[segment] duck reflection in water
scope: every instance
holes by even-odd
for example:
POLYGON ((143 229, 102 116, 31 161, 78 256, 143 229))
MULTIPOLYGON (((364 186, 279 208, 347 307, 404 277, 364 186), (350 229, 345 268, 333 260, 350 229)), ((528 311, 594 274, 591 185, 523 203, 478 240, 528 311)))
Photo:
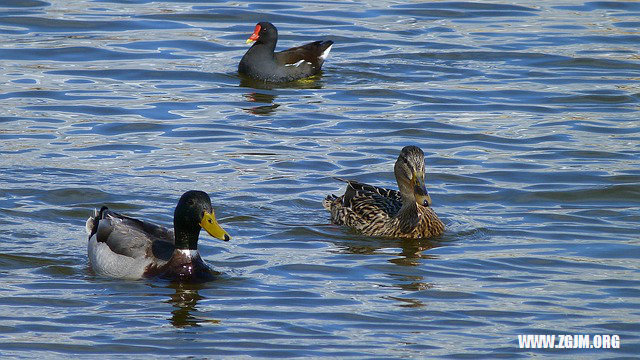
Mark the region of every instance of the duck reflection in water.
POLYGON ((271 94, 256 92, 252 92, 243 95, 248 102, 260 104, 261 103, 268 104, 270 105, 262 105, 249 108, 243 108, 243 110, 248 112, 254 115, 268 115, 274 112, 280 105, 278 104, 274 104, 273 102, 277 96, 271 94))
POLYGON ((389 260, 392 263, 403 266, 420 266, 420 259, 437 259, 436 255, 422 253, 433 248, 442 246, 436 242, 426 239, 401 239, 400 242, 401 251, 398 258, 389 260))
POLYGON ((380 287, 398 288, 403 290, 403 296, 384 296, 385 299, 396 301, 400 307, 418 307, 427 306, 420 300, 412 297, 405 292, 413 292, 427 290, 433 288, 434 284, 426 281, 423 271, 413 273, 413 269, 428 267, 428 263, 423 260, 437 259, 437 255, 425 254, 424 252, 443 245, 439 242, 428 239, 404 239, 374 238, 357 235, 357 239, 351 238, 343 242, 337 243, 340 253, 346 253, 364 255, 389 255, 394 257, 386 261, 392 264, 407 268, 406 270, 396 271, 388 267, 384 267, 387 277, 392 280, 380 287), (394 251, 399 248, 399 252, 394 251))
POLYGON ((220 320, 214 319, 205 319, 194 314, 198 312, 197 305, 198 301, 204 298, 198 292, 208 285, 200 283, 193 284, 176 282, 171 282, 168 286, 168 288, 173 288, 175 292, 167 302, 172 305, 175 309, 171 312, 172 316, 169 320, 173 326, 181 328, 186 327, 194 327, 201 326, 202 323, 217 324, 221 321, 220 320))
POLYGON ((346 253, 368 255, 381 254, 380 249, 388 249, 394 247, 400 247, 399 257, 388 260, 390 262, 402 266, 419 266, 421 263, 420 259, 436 259, 437 255, 424 254, 425 251, 441 246, 438 242, 427 239, 395 239, 381 238, 371 239, 370 237, 358 236, 362 238, 362 241, 356 243, 352 238, 348 242, 335 244, 341 248, 340 253, 346 253))
POLYGON ((256 80, 246 76, 239 75, 240 81, 239 86, 256 90, 261 90, 260 92, 256 91, 249 92, 244 94, 245 99, 252 103, 263 103, 264 105, 242 109, 254 115, 270 115, 281 105, 273 102, 277 97, 277 89, 323 89, 323 84, 320 73, 309 78, 286 83, 275 84, 256 80))

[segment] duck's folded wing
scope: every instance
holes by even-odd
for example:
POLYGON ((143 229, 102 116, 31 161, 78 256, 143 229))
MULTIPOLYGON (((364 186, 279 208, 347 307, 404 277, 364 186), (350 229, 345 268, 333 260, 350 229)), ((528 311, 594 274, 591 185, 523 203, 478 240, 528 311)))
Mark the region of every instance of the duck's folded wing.
POLYGON ((330 47, 333 42, 331 41, 317 41, 289 49, 274 54, 275 56, 276 62, 283 65, 298 66, 303 63, 307 63, 315 68, 321 66, 326 56, 325 51, 330 47))
POLYGON ((396 215, 402 205, 401 201, 392 198, 379 195, 379 194, 369 192, 367 193, 355 193, 353 197, 351 197, 345 205, 350 208, 363 219, 368 221, 372 221, 376 218, 383 218, 392 217, 396 215))
POLYGON ((98 229, 96 234, 98 242, 106 243, 113 252, 122 255, 134 258, 157 256, 153 254, 158 251, 158 247, 162 249, 170 246, 158 246, 157 243, 170 245, 171 249, 163 249, 171 252, 173 245, 173 236, 172 232, 165 228, 157 225, 121 215, 111 211, 106 211, 103 215, 98 224, 98 229))
POLYGON ((340 178, 336 178, 337 180, 342 181, 347 183, 347 189, 345 193, 345 201, 356 195, 369 196, 378 195, 384 198, 388 198, 392 201, 402 202, 402 198, 399 191, 383 188, 367 184, 361 183, 357 181, 353 180, 347 180, 340 178))

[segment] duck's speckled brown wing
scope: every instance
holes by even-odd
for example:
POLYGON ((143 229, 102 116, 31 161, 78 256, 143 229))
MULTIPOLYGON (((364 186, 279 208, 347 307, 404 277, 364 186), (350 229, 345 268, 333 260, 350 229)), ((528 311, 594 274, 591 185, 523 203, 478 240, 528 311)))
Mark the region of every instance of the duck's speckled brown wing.
POLYGON ((400 207, 402 204, 402 200, 401 195, 399 191, 378 187, 372 185, 361 183, 353 180, 349 180, 338 178, 334 178, 347 183, 347 189, 345 197, 349 191, 359 195, 366 196, 378 195, 384 198, 387 198, 398 203, 400 207))
POLYGON ((402 205, 401 198, 398 191, 377 187, 351 180, 337 179, 347 183, 347 188, 344 195, 338 197, 331 195, 326 198, 323 203, 324 207, 331 212, 331 220, 334 224, 349 226, 365 234, 378 234, 382 232, 387 225, 397 213, 402 205))

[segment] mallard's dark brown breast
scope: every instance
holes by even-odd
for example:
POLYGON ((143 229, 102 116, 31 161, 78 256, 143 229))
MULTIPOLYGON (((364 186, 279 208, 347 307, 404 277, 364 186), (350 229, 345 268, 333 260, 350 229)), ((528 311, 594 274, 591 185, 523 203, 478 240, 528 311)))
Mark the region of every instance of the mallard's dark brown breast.
POLYGON ((157 277, 173 281, 194 283, 192 282, 203 282, 215 279, 220 273, 213 270, 205 263, 197 251, 185 250, 176 250, 169 261, 163 265, 151 264, 146 268, 144 277, 157 277))

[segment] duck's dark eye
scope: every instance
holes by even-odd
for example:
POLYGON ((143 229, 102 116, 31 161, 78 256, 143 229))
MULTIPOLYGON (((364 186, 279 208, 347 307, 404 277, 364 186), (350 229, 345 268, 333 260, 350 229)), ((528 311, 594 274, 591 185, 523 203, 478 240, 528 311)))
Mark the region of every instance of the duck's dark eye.
POLYGON ((213 222, 211 218, 210 219, 209 217, 208 222, 212 224, 213 222))

